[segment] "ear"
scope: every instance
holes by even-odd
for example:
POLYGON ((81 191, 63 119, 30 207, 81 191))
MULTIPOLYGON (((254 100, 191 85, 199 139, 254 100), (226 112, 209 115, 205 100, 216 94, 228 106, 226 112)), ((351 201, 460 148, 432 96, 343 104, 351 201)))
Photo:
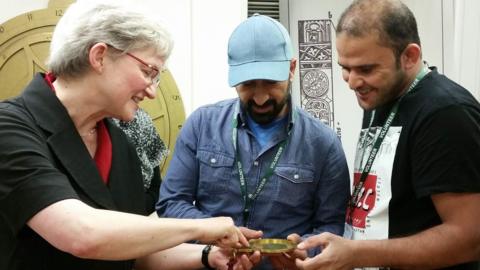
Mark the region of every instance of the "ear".
POLYGON ((416 67, 419 61, 421 61, 421 47, 417 44, 413 43, 409 43, 403 52, 401 56, 401 60, 403 65, 406 70, 408 70, 412 69, 416 67))
POLYGON ((108 47, 109 46, 104 43, 97 43, 91 47, 89 51, 89 62, 94 72, 99 72, 100 74, 103 70, 104 66, 104 59, 107 53, 108 47))
POLYGON ((292 58, 290 62, 290 66, 289 79, 291 81, 293 81, 294 76, 296 68, 297 59, 296 58, 292 58))

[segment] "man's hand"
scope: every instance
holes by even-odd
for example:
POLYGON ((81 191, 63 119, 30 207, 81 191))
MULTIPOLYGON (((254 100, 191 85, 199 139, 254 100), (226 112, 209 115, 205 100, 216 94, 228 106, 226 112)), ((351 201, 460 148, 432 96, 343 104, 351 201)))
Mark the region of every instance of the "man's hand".
POLYGON ((233 263, 233 270, 249 270, 259 263, 261 259, 260 252, 257 251, 253 253, 249 254, 236 254, 235 258, 233 258, 233 249, 228 249, 216 247, 212 247, 209 256, 209 263, 213 268, 223 270, 228 270, 228 263, 233 263))
POLYGON ((305 250, 319 246, 323 248, 321 253, 312 258, 307 258, 303 260, 299 257, 296 261, 296 266, 300 269, 308 270, 313 269, 351 269, 353 268, 349 262, 354 257, 348 244, 350 240, 341 237, 330 233, 324 233, 309 237, 297 246, 298 249, 305 250))
MULTIPOLYGON (((297 269, 296 264, 296 259, 298 258, 304 260, 307 256, 307 252, 304 250, 298 249, 296 249, 292 251, 287 253, 283 253, 278 255, 269 256, 269 259, 271 263, 274 268, 279 270, 290 269, 297 269)), ((287 239, 295 243, 296 244, 298 244, 301 240, 300 236, 297 234, 292 234, 287 237, 287 239)))
MULTIPOLYGON (((225 248, 213 247, 209 255, 209 262, 212 267, 216 269, 228 269, 228 263, 234 263, 233 269, 238 270, 249 270, 260 262, 261 258, 260 252, 257 251, 253 253, 249 254, 236 254, 235 258, 233 258, 233 249, 229 248, 225 248)), ((238 228, 241 233, 247 240, 259 238, 263 236, 263 231, 252 230, 245 227, 240 227, 238 228)))
POLYGON ((263 232, 258 230, 254 230, 244 227, 239 227, 239 229, 246 238, 248 240, 253 239, 257 239, 262 237, 263 236, 263 232))

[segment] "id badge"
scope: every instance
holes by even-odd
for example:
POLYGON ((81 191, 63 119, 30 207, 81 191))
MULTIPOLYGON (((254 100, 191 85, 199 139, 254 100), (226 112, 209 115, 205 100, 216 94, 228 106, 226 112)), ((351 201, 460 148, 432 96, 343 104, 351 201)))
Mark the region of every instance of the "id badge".
POLYGON ((352 239, 353 237, 353 228, 351 224, 345 223, 344 232, 344 233, 343 237, 347 239, 352 239))

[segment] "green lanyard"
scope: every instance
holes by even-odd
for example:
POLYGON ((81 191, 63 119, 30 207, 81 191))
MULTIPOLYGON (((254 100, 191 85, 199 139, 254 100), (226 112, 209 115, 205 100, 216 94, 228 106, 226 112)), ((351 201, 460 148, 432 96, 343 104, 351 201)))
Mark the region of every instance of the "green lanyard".
MULTIPOLYGON (((352 213, 359 198, 358 197, 360 192, 363 187, 379 149, 398 111, 399 105, 402 100, 418 83, 429 71, 428 67, 424 66, 419 72, 416 76, 415 80, 411 84, 405 94, 401 96, 393 106, 387 119, 382 127, 380 133, 374 143, 372 149, 365 165, 362 171, 358 184, 354 188, 350 201, 349 205, 350 209, 349 215, 350 223, 351 221, 352 213)), ((374 110, 372 113, 368 130, 370 130, 375 112, 374 110)))
MULTIPOLYGON (((237 127, 238 123, 239 105, 237 102, 235 109, 234 115, 232 123, 232 138, 233 144, 235 151, 235 158, 237 166, 239 177, 240 187, 242 195, 244 202, 243 217, 244 225, 246 225, 250 213, 250 209, 254 201, 258 196, 264 187, 269 178, 272 176, 280 158, 280 157, 284 150, 290 135, 290 131, 288 132, 287 137, 283 142, 281 142, 273 159, 270 165, 257 186, 255 192, 251 194, 247 194, 246 178, 243 170, 243 166, 240 159, 240 151, 237 146, 238 142, 237 138, 238 136, 238 129, 237 127)), ((292 114, 294 117, 295 113, 292 114)))

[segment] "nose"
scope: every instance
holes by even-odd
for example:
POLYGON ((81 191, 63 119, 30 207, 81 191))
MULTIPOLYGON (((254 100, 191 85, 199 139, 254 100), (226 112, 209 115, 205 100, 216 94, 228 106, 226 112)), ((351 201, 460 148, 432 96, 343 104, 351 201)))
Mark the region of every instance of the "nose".
POLYGON ((362 88, 363 84, 364 86, 364 81, 362 76, 358 75, 355 71, 351 71, 344 74, 344 79, 348 84, 350 88, 350 89, 354 90, 362 88))
POLYGON ((153 84, 151 84, 145 89, 146 97, 150 99, 154 99, 156 96, 156 89, 155 84, 151 83, 153 84))
POLYGON ((254 101, 256 105, 262 106, 269 98, 270 97, 266 94, 256 94, 253 98, 254 101))
POLYGON ((267 91, 261 87, 256 87, 256 90, 255 88, 253 99, 256 105, 262 106, 264 103, 268 101, 270 97, 267 91))

